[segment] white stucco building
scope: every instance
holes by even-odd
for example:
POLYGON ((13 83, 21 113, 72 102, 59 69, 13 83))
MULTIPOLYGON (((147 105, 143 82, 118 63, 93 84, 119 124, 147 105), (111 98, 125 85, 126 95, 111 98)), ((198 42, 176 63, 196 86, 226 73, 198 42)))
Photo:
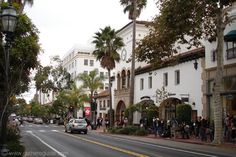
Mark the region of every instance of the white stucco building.
MULTIPOLYGON (((175 65, 169 66, 165 66, 154 68, 147 64, 143 62, 135 62, 135 75, 134 104, 140 103, 142 100, 142 98, 149 98, 154 101, 155 105, 160 106, 160 102, 155 101, 157 100, 156 90, 160 89, 164 86, 166 90, 169 94, 169 98, 174 98, 182 101, 186 103, 191 105, 193 110, 193 117, 200 116, 202 115, 202 75, 205 67, 204 60, 205 52, 203 48, 188 50, 182 45, 181 47, 181 51, 178 53, 181 54, 181 58, 180 63, 175 65), (195 70, 194 63, 197 63, 198 66, 195 70)), ((113 109, 115 109, 115 121, 121 121, 124 117, 124 111, 130 104, 131 61, 132 43, 132 31, 133 27, 132 22, 122 28, 117 32, 118 36, 122 37, 124 41, 125 45, 120 54, 122 59, 119 64, 116 64, 115 75, 114 81, 112 83, 112 104, 113 109)), ((136 42, 143 38, 149 31, 145 25, 148 22, 141 21, 137 21, 136 30, 136 42)), ((165 114, 167 115, 160 115, 164 119, 170 118, 176 115, 165 114)), ((161 108, 163 109, 162 113, 164 112, 165 108, 161 108)))
MULTIPOLYGON (((62 59, 62 67, 66 69, 66 71, 70 73, 72 79, 74 79, 81 73, 87 73, 87 75, 90 71, 97 70, 99 75, 101 76, 105 76, 104 85, 100 90, 103 90, 108 88, 108 73, 106 69, 102 68, 99 61, 97 61, 95 57, 92 53, 94 49, 92 46, 75 45, 72 49, 68 51, 62 59)), ((76 82, 78 87, 82 85, 82 82, 77 80, 76 82)))

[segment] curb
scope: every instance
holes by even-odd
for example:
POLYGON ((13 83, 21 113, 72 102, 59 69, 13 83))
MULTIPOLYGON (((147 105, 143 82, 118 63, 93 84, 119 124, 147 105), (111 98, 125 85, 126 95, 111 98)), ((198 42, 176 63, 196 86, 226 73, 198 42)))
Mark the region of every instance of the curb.
MULTIPOLYGON (((155 139, 157 140, 159 139, 172 141, 186 143, 193 144, 202 145, 206 145, 215 147, 230 148, 236 149, 236 143, 224 143, 217 145, 219 144, 216 144, 208 142, 203 142, 199 140, 199 141, 187 139, 178 139, 168 138, 164 138, 152 136, 148 135, 150 136, 141 136, 143 138, 151 139, 155 139)), ((103 129, 99 130, 101 129, 97 130, 95 130, 96 133, 103 134, 117 135, 122 136, 122 134, 111 134, 103 131, 103 129)), ((139 136, 132 136, 135 137, 139 137, 139 136)), ((125 135, 128 136, 130 135, 125 135)))

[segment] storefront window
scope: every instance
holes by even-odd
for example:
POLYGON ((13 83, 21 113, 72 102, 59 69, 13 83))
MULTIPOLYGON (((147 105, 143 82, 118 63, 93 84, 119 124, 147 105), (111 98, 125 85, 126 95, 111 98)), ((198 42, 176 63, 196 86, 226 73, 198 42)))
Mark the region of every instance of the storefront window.
POLYGON ((232 90, 236 90, 236 76, 231 76, 233 77, 228 77, 224 78, 224 84, 223 82, 224 86, 224 90, 227 91, 232 90))

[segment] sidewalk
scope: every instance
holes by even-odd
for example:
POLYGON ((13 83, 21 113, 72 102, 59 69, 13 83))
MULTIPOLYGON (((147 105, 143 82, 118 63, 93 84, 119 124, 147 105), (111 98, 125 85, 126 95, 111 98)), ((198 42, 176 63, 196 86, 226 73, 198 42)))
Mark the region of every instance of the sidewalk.
MULTIPOLYGON (((168 140, 178 142, 188 143, 202 145, 217 146, 222 147, 226 147, 236 149, 236 143, 230 142, 225 142, 219 145, 214 144, 209 141, 201 141, 200 139, 191 137, 190 139, 174 138, 176 139, 172 138, 167 138, 159 137, 158 135, 156 138, 154 134, 150 134, 146 136, 141 136, 139 137, 146 138, 148 141, 148 139, 152 139, 152 140, 156 139, 159 140, 157 139, 168 140)), ((105 134, 107 132, 104 132, 105 127, 101 127, 94 130, 89 130, 93 132, 105 134)))

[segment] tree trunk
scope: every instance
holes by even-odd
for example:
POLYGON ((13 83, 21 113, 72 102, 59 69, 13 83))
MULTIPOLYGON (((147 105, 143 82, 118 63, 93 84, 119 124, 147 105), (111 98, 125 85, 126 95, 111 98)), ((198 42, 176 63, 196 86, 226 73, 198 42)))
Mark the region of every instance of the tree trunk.
POLYGON ((112 98, 111 83, 111 78, 110 69, 108 69, 108 73, 109 85, 109 101, 110 99, 109 104, 109 108, 110 106, 109 111, 109 119, 110 127, 113 127, 114 125, 114 112, 112 108, 112 98))
POLYGON ((214 114, 214 124, 215 128, 214 135, 214 139, 213 143, 216 144, 221 144, 223 139, 222 124, 223 117, 222 106, 222 101, 220 93, 222 91, 223 75, 223 53, 224 35, 224 31, 225 27, 223 23, 223 16, 221 11, 219 11, 219 12, 217 15, 217 41, 217 60, 216 75, 214 81, 213 92, 213 96, 214 114))
MULTIPOLYGON (((135 55, 136 39, 136 22, 137 12, 136 14, 137 10, 137 2, 138 1, 134 0, 134 4, 133 19, 133 33, 132 50, 132 54, 131 59, 132 57, 131 64, 131 78, 130 95, 130 104, 128 105, 133 105, 134 103, 134 92, 135 76, 135 55)), ((129 115, 129 120, 128 120, 131 125, 132 123, 132 121, 133 117, 131 111, 131 109, 129 115)))

